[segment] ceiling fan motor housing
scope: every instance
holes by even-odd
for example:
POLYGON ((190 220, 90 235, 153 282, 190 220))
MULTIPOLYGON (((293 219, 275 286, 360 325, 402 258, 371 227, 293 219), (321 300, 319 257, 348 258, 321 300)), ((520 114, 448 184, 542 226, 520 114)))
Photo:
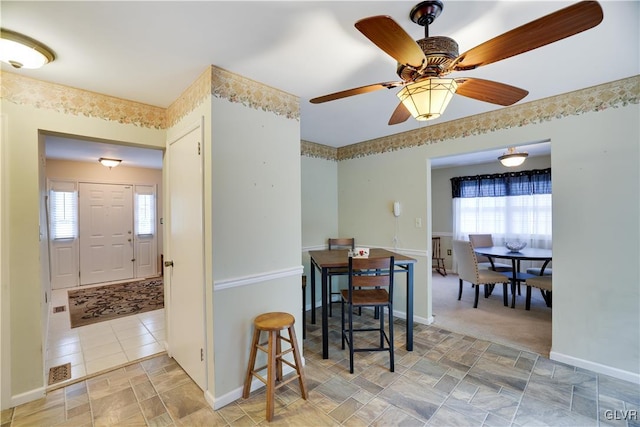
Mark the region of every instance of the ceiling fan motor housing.
POLYGON ((417 69, 406 64, 402 64, 398 63, 397 74, 404 82, 414 81, 423 77, 438 77, 450 73, 449 66, 458 56, 458 45, 456 41, 448 37, 440 36, 435 36, 417 40, 417 43, 423 51, 427 59, 427 63, 423 65, 422 69, 417 69))

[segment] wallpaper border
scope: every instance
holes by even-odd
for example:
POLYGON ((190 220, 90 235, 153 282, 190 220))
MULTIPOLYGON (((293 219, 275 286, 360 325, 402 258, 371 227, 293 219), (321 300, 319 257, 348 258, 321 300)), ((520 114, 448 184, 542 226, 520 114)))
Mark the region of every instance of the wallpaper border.
POLYGON ((346 146, 337 149, 337 160, 344 160, 419 146, 436 143, 455 138, 471 136, 558 119, 564 117, 640 103, 640 76, 636 76, 539 100, 504 108, 490 112, 425 127, 419 129, 346 146))

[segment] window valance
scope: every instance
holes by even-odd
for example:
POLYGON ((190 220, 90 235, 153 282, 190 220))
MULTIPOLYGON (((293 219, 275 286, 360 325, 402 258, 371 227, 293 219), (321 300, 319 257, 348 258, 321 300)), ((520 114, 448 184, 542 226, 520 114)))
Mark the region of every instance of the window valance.
POLYGON ((516 196, 538 194, 552 194, 551 172, 551 168, 515 172, 459 177, 451 178, 453 198, 466 198, 489 197, 516 196))

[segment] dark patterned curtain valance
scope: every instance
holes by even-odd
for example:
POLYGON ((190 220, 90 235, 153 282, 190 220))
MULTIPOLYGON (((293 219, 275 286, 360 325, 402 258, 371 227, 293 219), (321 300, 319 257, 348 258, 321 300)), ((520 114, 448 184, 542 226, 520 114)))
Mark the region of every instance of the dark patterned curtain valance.
POLYGON ((551 194, 552 190, 551 177, 551 168, 524 171, 451 178, 452 188, 452 198, 459 198, 496 197, 540 194, 551 194))

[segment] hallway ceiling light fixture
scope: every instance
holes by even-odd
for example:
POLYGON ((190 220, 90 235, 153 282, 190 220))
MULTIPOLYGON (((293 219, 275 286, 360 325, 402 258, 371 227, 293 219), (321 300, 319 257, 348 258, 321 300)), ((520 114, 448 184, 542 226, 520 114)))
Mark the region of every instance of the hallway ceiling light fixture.
POLYGON ((54 60, 55 56, 49 48, 37 41, 21 34, 8 30, 0 29, 0 61, 4 62, 17 69, 23 68, 30 69, 34 69, 39 68, 54 60))
POLYGON ((503 165, 507 167, 514 167, 523 164, 525 160, 528 156, 528 152, 516 152, 515 147, 509 147, 507 152, 498 158, 503 165))
POLYGON ((100 158, 99 161, 102 165, 109 168, 110 169, 119 165, 122 161, 123 160, 118 159, 104 158, 100 158))
POLYGON ((441 116, 457 89, 458 84, 454 79, 444 78, 429 78, 406 86, 396 95, 416 120, 423 121, 435 119, 441 116))

